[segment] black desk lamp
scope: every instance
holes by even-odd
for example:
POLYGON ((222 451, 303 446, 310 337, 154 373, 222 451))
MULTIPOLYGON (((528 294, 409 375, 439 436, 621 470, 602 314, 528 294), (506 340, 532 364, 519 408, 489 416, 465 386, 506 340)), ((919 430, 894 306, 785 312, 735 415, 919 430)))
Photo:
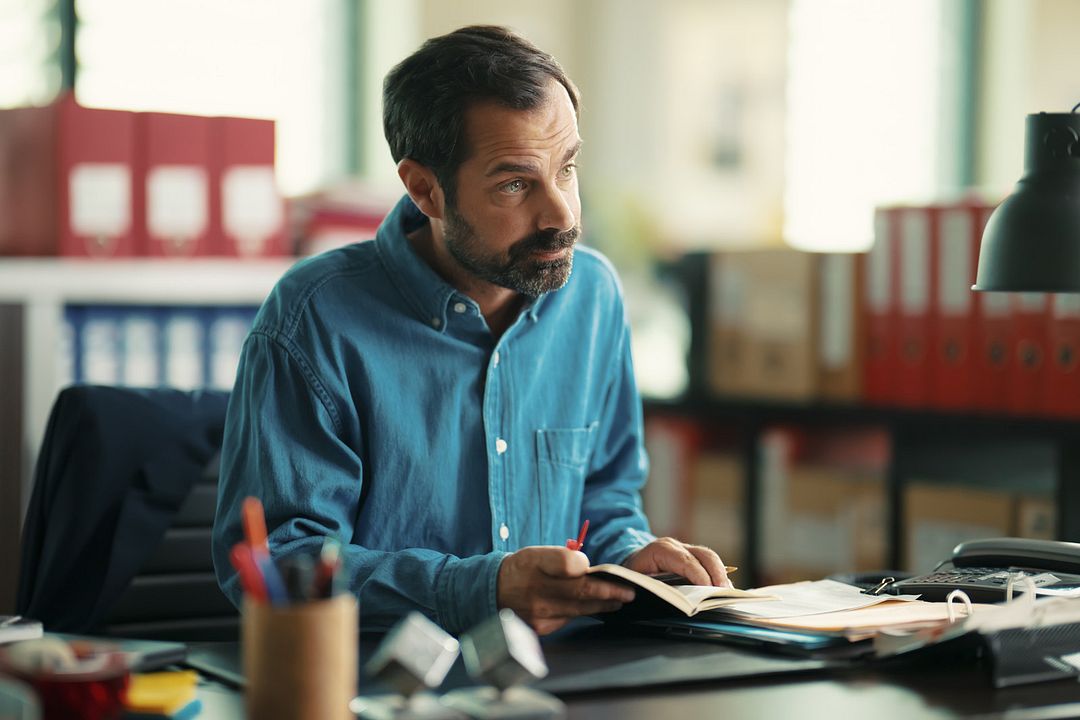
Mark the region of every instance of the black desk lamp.
POLYGON ((983 233, 976 282, 972 289, 978 291, 1051 292, 1080 293, 1080 116, 1078 103, 1070 113, 1039 113, 1026 116, 1025 171, 1013 192, 993 212, 983 233))

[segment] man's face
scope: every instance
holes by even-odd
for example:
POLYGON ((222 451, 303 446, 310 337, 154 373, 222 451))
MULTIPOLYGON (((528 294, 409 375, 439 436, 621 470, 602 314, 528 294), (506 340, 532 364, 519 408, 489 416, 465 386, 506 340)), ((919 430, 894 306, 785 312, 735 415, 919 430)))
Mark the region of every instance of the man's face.
POLYGON ((580 145, 574 108, 564 88, 552 79, 545 102, 532 111, 511 110, 492 103, 478 103, 468 109, 465 116, 469 156, 458 170, 456 202, 445 207, 443 235, 448 250, 460 266, 477 279, 533 297, 564 286, 572 270, 573 246, 580 234, 580 207, 575 161, 580 145))

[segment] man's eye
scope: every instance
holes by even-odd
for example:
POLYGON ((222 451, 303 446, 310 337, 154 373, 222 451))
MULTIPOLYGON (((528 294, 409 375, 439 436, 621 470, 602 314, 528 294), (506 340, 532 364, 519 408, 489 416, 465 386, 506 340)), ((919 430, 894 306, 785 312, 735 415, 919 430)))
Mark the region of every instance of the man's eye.
POLYGON ((522 192, 525 188, 525 183, 519 179, 515 179, 506 183, 502 186, 502 190, 509 193, 514 194, 522 192))
POLYGON ((560 171, 560 176, 563 178, 567 178, 571 177, 575 174, 577 165, 570 164, 563 167, 560 171))

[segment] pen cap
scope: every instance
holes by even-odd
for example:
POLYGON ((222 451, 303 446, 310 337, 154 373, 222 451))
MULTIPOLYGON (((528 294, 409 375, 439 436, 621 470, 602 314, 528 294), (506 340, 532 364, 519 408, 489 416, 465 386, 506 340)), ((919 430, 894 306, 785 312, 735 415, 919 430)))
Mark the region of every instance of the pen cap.
POLYGON ((434 688, 440 685, 459 654, 459 642, 418 612, 411 612, 387 634, 365 667, 367 674, 403 695, 410 695, 423 688, 434 688))
POLYGON ((329 599, 278 606, 245 598, 242 611, 242 642, 244 674, 247 680, 246 697, 247 717, 265 720, 308 718, 323 720, 343 720, 353 717, 348 708, 350 700, 355 696, 358 661, 358 610, 355 595, 344 593, 329 599))
POLYGON ((503 609, 496 615, 484 621, 461 638, 461 650, 467 671, 471 677, 504 690, 512 685, 546 677, 548 670, 536 633, 510 609, 503 609))

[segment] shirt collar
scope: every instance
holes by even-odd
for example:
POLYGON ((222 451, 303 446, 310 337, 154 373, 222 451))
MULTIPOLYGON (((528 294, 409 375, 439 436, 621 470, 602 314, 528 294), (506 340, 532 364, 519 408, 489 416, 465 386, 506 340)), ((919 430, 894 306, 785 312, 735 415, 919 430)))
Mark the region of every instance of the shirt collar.
MULTIPOLYGON (((447 319, 447 309, 452 299, 462 294, 447 283, 417 254, 408 240, 407 235, 423 226, 429 220, 406 194, 384 219, 376 234, 376 247, 394 278, 396 283, 422 322, 440 331, 445 331, 447 319)), ((537 298, 527 302, 523 310, 530 320, 537 321, 539 309, 543 304, 546 293, 537 298)))

